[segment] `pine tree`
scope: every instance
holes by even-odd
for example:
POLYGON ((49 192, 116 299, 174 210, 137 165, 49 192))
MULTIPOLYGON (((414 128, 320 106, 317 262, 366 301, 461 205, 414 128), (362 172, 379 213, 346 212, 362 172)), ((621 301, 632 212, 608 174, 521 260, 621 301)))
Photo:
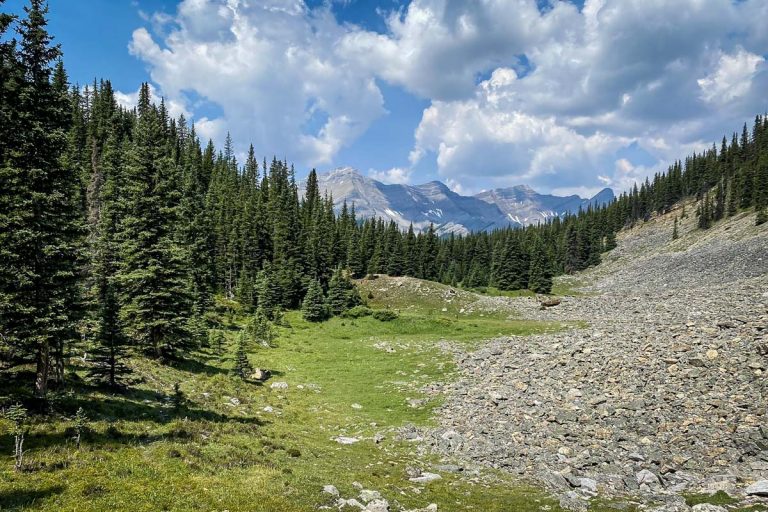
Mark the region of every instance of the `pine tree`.
POLYGON ((214 329, 209 331, 209 337, 211 345, 218 354, 222 354, 222 349, 226 338, 223 331, 219 329, 214 329))
MULTIPOLYGON (((15 104, 3 106, 5 117, 12 108, 11 138, 1 143, 3 151, 0 166, 0 326, 6 343, 18 347, 23 354, 33 355, 36 368, 34 390, 37 398, 46 398, 50 376, 62 379, 64 344, 77 339, 77 324, 81 311, 79 307, 79 268, 83 236, 77 174, 62 165, 70 112, 66 75, 60 61, 54 73, 52 65, 61 55, 46 29, 47 8, 42 0, 31 0, 19 25, 20 44, 17 62, 11 61, 3 72, 11 82, 1 84, 4 104, 11 98, 15 104)), ((3 58, 7 59, 7 42, 3 41, 3 58)))
POLYGON ((328 309, 321 285, 318 280, 314 279, 311 283, 302 304, 302 313, 305 320, 312 322, 318 322, 326 320, 329 314, 328 309))
POLYGON ((98 200, 101 205, 98 211, 98 219, 93 231, 92 270, 94 278, 95 325, 95 344, 92 354, 89 376, 98 382, 113 388, 122 386, 126 378, 131 372, 125 361, 129 344, 122 330, 119 317, 120 310, 115 279, 118 266, 117 256, 118 244, 115 239, 118 219, 116 200, 119 196, 118 174, 122 169, 122 155, 113 133, 103 152, 104 169, 103 182, 98 200))
POLYGON ((764 208, 757 212, 755 224, 757 226, 761 225, 768 221, 768 209, 764 208))
POLYGON ((726 207, 726 201, 725 192, 722 180, 719 181, 717 186, 713 209, 712 216, 713 221, 718 221, 722 219, 725 215, 726 207))
POLYGON ((265 347, 270 347, 276 336, 275 330, 267 317, 261 309, 257 308, 256 312, 251 318, 248 325, 248 332, 254 341, 265 347))
POLYGON ((334 272, 329 284, 328 299, 329 310, 332 315, 339 315, 345 311, 361 303, 361 298, 357 288, 341 268, 339 267, 334 272))
POLYGON ((584 251, 580 231, 577 227, 574 222, 570 222, 565 232, 566 253, 565 258, 565 269, 566 273, 572 273, 585 268, 584 251))
POLYGON ((132 337, 150 353, 160 360, 175 357, 178 351, 190 349, 188 325, 192 304, 186 255, 178 241, 177 233, 179 208, 176 186, 178 179, 177 168, 167 152, 163 111, 152 105, 148 84, 143 84, 140 93, 137 118, 126 173, 126 183, 124 196, 126 216, 122 219, 121 247, 122 265, 118 277, 122 292, 122 316, 132 337))
POLYGON ((26 409, 20 404, 15 404, 8 407, 4 412, 4 417, 12 423, 11 433, 14 437, 14 469, 19 472, 23 467, 23 459, 24 451, 23 446, 27 430, 26 426, 28 419, 28 414, 26 409))
POLYGON ((532 249, 529 277, 529 288, 536 293, 545 294, 551 293, 552 285, 552 271, 549 263, 548 258, 540 239, 537 239, 532 249))
POLYGON ((728 183, 727 197, 726 214, 728 217, 732 217, 737 213, 738 207, 737 188, 734 184, 734 179, 730 179, 728 183))
POLYGON ((241 332, 238 338, 235 359, 234 373, 242 379, 245 380, 254 371, 248 359, 246 347, 247 340, 245 332, 241 332))
POLYGON ((275 309, 279 307, 281 303, 281 291, 271 264, 267 263, 263 269, 259 273, 256 286, 257 300, 258 307, 269 319, 273 318, 275 309))

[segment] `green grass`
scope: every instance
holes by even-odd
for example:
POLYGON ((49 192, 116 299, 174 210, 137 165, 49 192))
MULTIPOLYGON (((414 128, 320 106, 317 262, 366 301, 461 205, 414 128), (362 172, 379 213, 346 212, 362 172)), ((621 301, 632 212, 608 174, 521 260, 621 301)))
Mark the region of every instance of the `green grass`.
MULTIPOLYGON (((487 471, 475 482, 449 474, 425 487, 408 482, 406 466, 429 469, 436 459, 417 455, 415 444, 396 439, 396 428, 407 424, 430 425, 439 399, 434 397, 421 408, 409 407, 408 399, 427 398, 420 390, 424 385, 453 378, 454 365, 434 344, 444 338, 469 346, 499 334, 527 334, 555 330, 562 325, 474 315, 458 318, 432 313, 421 305, 420 312, 406 311, 389 323, 368 317, 354 320, 336 318, 321 324, 307 324, 296 311, 286 314, 290 328, 281 328, 276 349, 254 348, 250 356, 253 364, 276 372, 271 382, 286 381, 290 387, 285 391, 243 382, 231 376, 234 331, 230 333, 226 354, 219 355, 205 349, 186 362, 167 367, 145 359, 131 361, 140 381, 124 394, 109 394, 78 379, 83 370, 75 368, 69 391, 56 400, 59 414, 46 419, 37 416, 26 440, 28 471, 15 473, 9 456, 0 467, 0 510, 100 511, 105 510, 163 510, 296 511, 313 510, 332 501, 321 493, 323 484, 336 484, 344 497, 356 497, 353 481, 382 493, 394 507, 417 508, 436 502, 442 510, 537 510, 546 505, 557 511, 555 503, 543 493, 494 471, 487 471), (73 446, 70 416, 82 405, 93 422, 80 451, 73 446), (168 400, 177 381, 188 400, 183 408, 175 411, 168 400), (362 439, 354 445, 341 445, 332 439, 339 435, 362 439), (378 444, 372 439, 377 434, 384 437, 378 444), (394 353, 375 347, 392 346, 394 353)), ((0 435, 0 453, 11 454, 12 438, 0 435)))
POLYGON ((581 289, 589 284, 585 279, 578 279, 571 276, 561 276, 553 280, 553 285, 551 295, 558 296, 566 296, 579 297, 588 296, 592 294, 591 292, 585 291, 581 289))
POLYGON ((535 297, 536 293, 532 291, 527 289, 523 290, 500 290, 494 287, 484 287, 486 288, 472 290, 472 291, 486 295, 490 296, 511 297, 535 297))
POLYGON ((733 498, 723 491, 719 491, 711 495, 705 494, 695 494, 686 496, 686 503, 691 507, 698 504, 704 504, 704 503, 723 506, 732 505, 738 503, 739 500, 733 498))

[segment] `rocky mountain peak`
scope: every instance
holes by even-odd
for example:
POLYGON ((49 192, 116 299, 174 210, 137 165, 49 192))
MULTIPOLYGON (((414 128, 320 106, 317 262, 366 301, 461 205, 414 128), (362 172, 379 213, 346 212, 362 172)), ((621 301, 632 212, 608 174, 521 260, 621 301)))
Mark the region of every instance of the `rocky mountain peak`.
MULTIPOLYGON (((576 195, 565 197, 540 194, 529 186, 523 185, 486 191, 474 196, 464 196, 452 191, 445 183, 435 180, 420 185, 386 184, 361 174, 356 169, 346 166, 318 174, 318 182, 321 193, 326 192, 333 195, 336 206, 340 208, 343 202, 354 203, 358 218, 378 217, 396 222, 400 228, 405 229, 412 223, 416 230, 426 230, 432 223, 439 234, 466 234, 473 231, 489 230, 513 226, 522 226, 544 222, 550 218, 576 212, 590 204, 605 204, 613 199, 613 191, 605 189, 592 198, 584 199, 576 195)), ((302 182, 299 187, 303 191, 306 183, 302 182)))

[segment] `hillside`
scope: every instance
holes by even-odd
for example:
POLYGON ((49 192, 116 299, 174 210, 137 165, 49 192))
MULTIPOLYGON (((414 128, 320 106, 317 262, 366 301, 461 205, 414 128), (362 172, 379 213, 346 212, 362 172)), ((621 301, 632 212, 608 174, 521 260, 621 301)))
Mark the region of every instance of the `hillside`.
POLYGON ((736 501, 753 502, 757 497, 744 494, 748 485, 765 477, 768 470, 765 399, 766 348, 768 325, 768 226, 755 227, 754 214, 737 216, 704 231, 694 229, 694 218, 682 221, 679 240, 671 240, 675 211, 620 234, 618 247, 606 255, 604 263, 575 277, 560 278, 573 286, 582 286, 583 294, 564 298, 559 306, 542 311, 531 297, 505 299, 509 308, 528 318, 589 321, 587 328, 546 336, 499 338, 477 352, 453 351, 463 378, 446 388, 447 398, 439 413, 441 428, 421 432, 435 452, 457 456, 520 475, 532 475, 562 497, 561 504, 580 511, 596 492, 603 495, 661 496, 669 507, 657 510, 688 510, 677 496, 724 491, 736 501))

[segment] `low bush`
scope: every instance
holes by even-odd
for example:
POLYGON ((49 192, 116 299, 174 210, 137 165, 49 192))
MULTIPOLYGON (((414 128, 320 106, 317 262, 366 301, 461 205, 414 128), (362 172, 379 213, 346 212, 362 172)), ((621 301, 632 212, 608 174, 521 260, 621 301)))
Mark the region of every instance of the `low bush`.
POLYGON ((355 319, 370 316, 373 312, 370 308, 361 305, 357 306, 345 311, 341 315, 341 317, 346 318, 355 319))
POLYGON ((373 318, 380 321, 385 322, 394 320, 398 318, 398 314, 391 310, 377 310, 372 313, 373 318))

